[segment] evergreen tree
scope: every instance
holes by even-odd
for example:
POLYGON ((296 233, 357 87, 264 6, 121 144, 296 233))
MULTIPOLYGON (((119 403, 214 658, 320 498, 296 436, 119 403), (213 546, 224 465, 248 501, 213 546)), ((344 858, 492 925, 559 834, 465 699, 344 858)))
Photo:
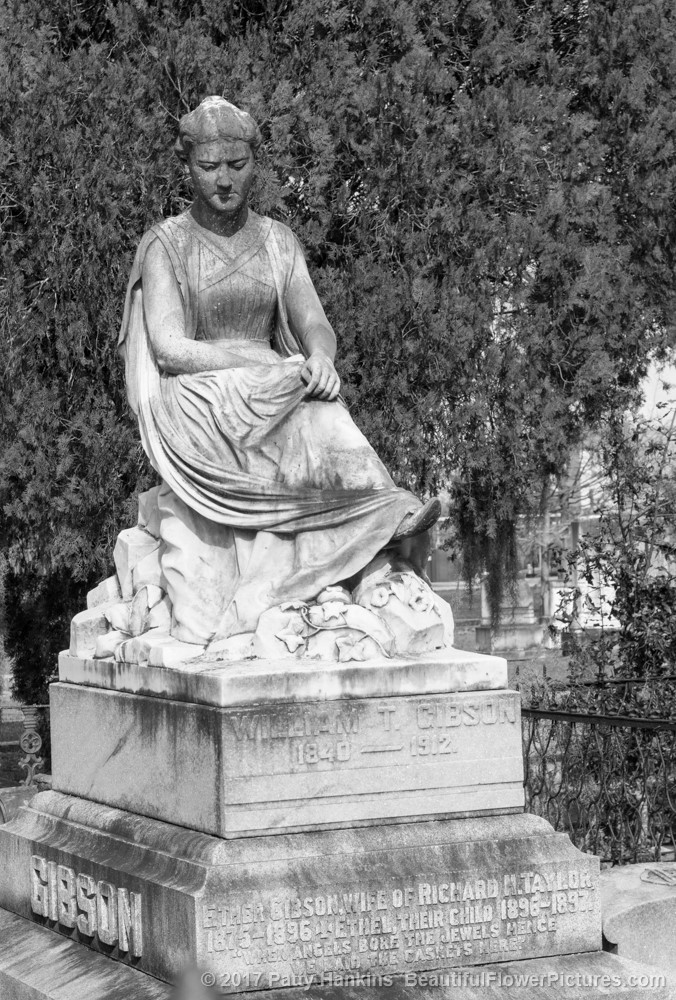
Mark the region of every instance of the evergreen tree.
POLYGON ((0 214, 3 232, 0 310, 4 363, 0 379, 0 534, 8 566, 8 644, 18 658, 19 694, 39 699, 85 590, 109 571, 116 532, 134 520, 134 496, 153 481, 127 408, 115 341, 129 268, 140 236, 155 220, 183 209, 191 198, 184 173, 170 152, 177 119, 209 93, 222 93, 258 118, 265 139, 254 206, 292 225, 305 247, 313 277, 339 338, 339 366, 353 414, 400 484, 424 494, 451 485, 453 519, 469 574, 487 566, 495 600, 513 558, 515 519, 536 512, 549 482, 564 470, 571 445, 612 410, 630 403, 648 359, 672 341, 675 298, 674 253, 676 26, 668 0, 394 0, 110 0, 0 0, 0 79, 5 97, 0 112, 0 214))

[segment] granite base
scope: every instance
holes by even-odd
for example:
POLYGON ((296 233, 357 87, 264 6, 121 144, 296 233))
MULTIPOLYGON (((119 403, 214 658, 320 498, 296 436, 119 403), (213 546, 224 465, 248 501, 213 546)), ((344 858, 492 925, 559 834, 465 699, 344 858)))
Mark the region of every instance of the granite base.
POLYGON ((22 809, 15 820, 0 828, 0 906, 169 983, 191 964, 210 971, 229 992, 275 988, 289 983, 321 981, 329 974, 387 973, 392 975, 598 950, 601 944, 598 860, 575 850, 569 839, 537 816, 518 815, 429 822, 226 841, 54 792, 43 792, 22 809))
MULTIPOLYGON (((646 967, 603 952, 548 958, 484 966, 479 970, 458 970, 449 973, 375 977, 369 982, 352 977, 338 978, 316 985, 281 988, 275 992, 275 1000, 408 1000, 412 996, 432 996, 438 1000, 589 1000, 611 997, 615 1000, 635 1000, 639 995, 654 1000, 676 1000, 676 986, 672 977, 657 976, 646 967)), ((0 953, 0 997, 4 1000, 216 1000, 222 994, 218 987, 203 987, 199 971, 185 977, 176 989, 92 952, 44 928, 0 909, 0 936, 4 945, 0 953)), ((270 992, 249 993, 248 1000, 269 1000, 270 992)))

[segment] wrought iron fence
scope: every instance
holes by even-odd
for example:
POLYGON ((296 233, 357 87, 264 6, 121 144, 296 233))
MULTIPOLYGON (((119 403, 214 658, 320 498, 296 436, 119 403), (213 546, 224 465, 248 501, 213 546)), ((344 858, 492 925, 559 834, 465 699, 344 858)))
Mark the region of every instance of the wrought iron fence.
POLYGON ((522 709, 526 810, 545 817, 557 830, 567 832, 577 847, 600 857, 603 862, 614 864, 673 859, 676 833, 676 724, 666 719, 642 718, 529 708, 522 709))
POLYGON ((45 757, 41 754, 50 748, 44 746, 49 730, 49 705, 33 705, 29 706, 21 706, 23 721, 22 731, 17 739, 0 743, 5 748, 16 748, 18 767, 26 772, 19 786, 35 789, 40 779, 40 772, 44 769, 45 757))
MULTIPOLYGON (((576 846, 610 864, 676 859, 676 723, 667 718, 646 718, 616 714, 587 713, 525 706, 522 710, 524 770, 526 809, 549 820, 557 831, 567 832, 576 846)), ((24 724, 19 745, 24 754, 19 764, 27 773, 21 784, 28 792, 40 783, 42 736, 49 706, 37 706, 24 710, 24 724)), ((657 700, 650 692, 650 707, 654 712, 657 700)), ((662 708, 670 707, 670 698, 662 696, 662 708)), ((614 710, 618 704, 616 697, 612 703, 614 710)))

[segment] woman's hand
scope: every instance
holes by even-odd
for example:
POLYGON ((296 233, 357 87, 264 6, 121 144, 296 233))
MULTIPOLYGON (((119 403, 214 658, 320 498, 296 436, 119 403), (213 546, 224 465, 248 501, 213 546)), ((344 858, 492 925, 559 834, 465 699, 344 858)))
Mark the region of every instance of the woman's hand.
POLYGON ((340 381, 330 357, 324 351, 314 351, 308 358, 301 370, 301 377, 307 386, 307 395, 315 398, 329 401, 334 399, 338 396, 340 389, 340 381))

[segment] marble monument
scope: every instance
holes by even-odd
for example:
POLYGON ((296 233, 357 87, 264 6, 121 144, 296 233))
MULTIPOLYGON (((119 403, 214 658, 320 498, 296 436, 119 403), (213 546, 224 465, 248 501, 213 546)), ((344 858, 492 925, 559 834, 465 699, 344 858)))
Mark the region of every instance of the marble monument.
POLYGON ((155 225, 141 240, 129 283, 120 339, 130 403, 138 418, 141 441, 161 483, 140 498, 137 525, 121 532, 114 553, 115 573, 88 595, 88 608, 76 616, 52 692, 52 790, 41 792, 0 830, 0 907, 136 971, 170 983, 196 965, 227 993, 325 982, 325 977, 394 975, 600 950, 599 861, 581 853, 542 819, 524 814, 519 696, 508 689, 505 659, 454 650, 451 609, 433 593, 424 574, 428 532, 441 507, 397 488, 346 410, 334 366, 335 340, 291 230, 250 210, 247 201, 260 135, 251 117, 221 98, 208 98, 180 123, 177 151, 191 177, 196 199, 188 212, 155 225))

